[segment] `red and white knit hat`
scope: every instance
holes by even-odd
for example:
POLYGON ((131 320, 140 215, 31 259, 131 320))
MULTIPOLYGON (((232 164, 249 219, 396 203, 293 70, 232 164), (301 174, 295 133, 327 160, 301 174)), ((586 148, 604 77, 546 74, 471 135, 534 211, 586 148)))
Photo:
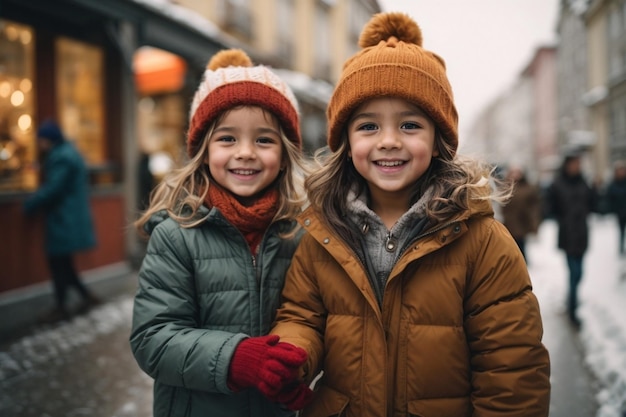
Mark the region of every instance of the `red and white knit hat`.
POLYGON ((187 150, 189 157, 194 157, 212 122, 224 111, 242 105, 249 105, 258 106, 266 109, 276 116, 287 138, 300 147, 302 142, 300 134, 298 103, 290 87, 277 75, 264 65, 253 66, 252 62, 244 51, 237 49, 222 50, 212 57, 208 64, 202 80, 195 94, 190 111, 190 125, 187 137, 187 150))

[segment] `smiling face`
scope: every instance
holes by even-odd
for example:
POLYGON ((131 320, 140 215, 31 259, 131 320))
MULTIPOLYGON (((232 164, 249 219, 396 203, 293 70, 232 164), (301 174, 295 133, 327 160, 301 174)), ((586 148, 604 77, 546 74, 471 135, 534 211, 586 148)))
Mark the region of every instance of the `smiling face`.
POLYGON ((245 106, 233 109, 227 112, 217 123, 209 138, 208 153, 206 160, 212 178, 221 186, 232 193, 244 205, 252 204, 257 195, 268 187, 277 178, 280 173, 283 149, 279 125, 276 119, 269 113, 258 107, 245 106))
POLYGON ((369 100, 357 109, 348 123, 348 136, 351 156, 356 169, 367 182, 373 202, 402 201, 408 206, 412 186, 427 170, 430 165, 432 157, 438 155, 435 146, 435 123, 420 108, 401 99, 387 97, 369 100))

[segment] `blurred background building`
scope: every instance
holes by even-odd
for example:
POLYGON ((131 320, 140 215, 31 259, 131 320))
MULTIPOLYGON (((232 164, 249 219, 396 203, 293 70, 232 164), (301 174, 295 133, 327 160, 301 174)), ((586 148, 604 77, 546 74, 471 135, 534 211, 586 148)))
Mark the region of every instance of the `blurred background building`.
POLYGON ((491 163, 503 166, 516 165, 526 167, 531 180, 544 184, 550 181, 564 153, 581 150, 584 154, 584 170, 588 180, 602 186, 609 179, 614 161, 626 158, 626 0, 561 0, 558 20, 555 28, 558 38, 556 45, 545 45, 538 48, 526 68, 522 69, 517 80, 511 88, 500 95, 474 120, 468 136, 472 138, 472 147, 463 151, 487 155, 491 163))

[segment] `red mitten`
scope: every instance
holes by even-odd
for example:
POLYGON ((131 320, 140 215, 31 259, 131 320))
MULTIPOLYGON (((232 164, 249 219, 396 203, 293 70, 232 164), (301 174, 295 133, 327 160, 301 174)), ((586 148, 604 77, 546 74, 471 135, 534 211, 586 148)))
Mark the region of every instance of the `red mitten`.
POLYGON ((245 339, 238 345, 231 360, 228 379, 228 385, 234 392, 249 387, 255 387, 262 393, 267 396, 277 395, 285 386, 298 378, 299 368, 306 360, 307 356, 306 351, 293 345, 279 341, 279 335, 269 335, 265 336, 245 339))
POLYGON ((295 383, 286 387, 275 396, 270 396, 269 399, 275 402, 283 404, 290 410, 295 411, 303 409, 311 400, 313 396, 313 392, 305 383, 295 383))

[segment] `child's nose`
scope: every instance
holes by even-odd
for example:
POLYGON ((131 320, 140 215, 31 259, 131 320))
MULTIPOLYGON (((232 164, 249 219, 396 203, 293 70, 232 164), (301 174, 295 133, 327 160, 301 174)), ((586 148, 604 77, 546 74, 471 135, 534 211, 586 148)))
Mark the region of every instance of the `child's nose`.
POLYGON ((396 133, 393 129, 383 129, 381 132, 381 137, 378 145, 380 149, 384 149, 397 148, 400 142, 399 143, 398 137, 396 133))
POLYGON ((255 157, 254 146, 254 145, 245 141, 243 141, 238 144, 236 155, 236 158, 241 159, 247 159, 255 157))

